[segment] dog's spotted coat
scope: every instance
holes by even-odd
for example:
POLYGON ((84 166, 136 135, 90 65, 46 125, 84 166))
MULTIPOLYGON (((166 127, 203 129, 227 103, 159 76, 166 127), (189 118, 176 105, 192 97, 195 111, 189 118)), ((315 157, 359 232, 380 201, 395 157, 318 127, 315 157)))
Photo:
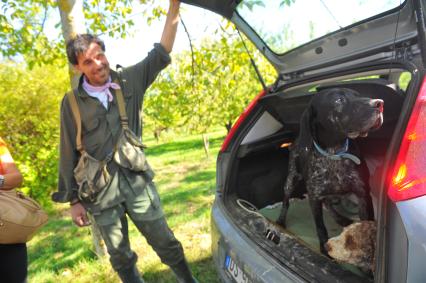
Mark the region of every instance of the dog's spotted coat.
POLYGON ((361 97, 358 93, 352 90, 343 88, 325 89, 314 96, 302 116, 299 134, 295 142, 290 149, 289 170, 284 190, 283 207, 277 223, 285 227, 285 222, 289 204, 289 200, 295 189, 305 188, 308 196, 316 227, 322 253, 328 254, 324 246, 328 239, 328 234, 323 219, 322 208, 323 204, 327 207, 338 224, 345 226, 351 224, 352 220, 341 215, 334 209, 333 204, 339 201, 342 196, 349 193, 354 193, 358 199, 359 219, 364 220, 373 220, 374 216, 371 198, 369 194, 368 171, 366 165, 352 140, 349 143, 349 150, 344 154, 352 154, 357 158, 338 157, 348 139, 353 139, 359 136, 366 137, 369 131, 379 128, 383 121, 383 101, 361 97), (314 145, 315 141, 326 154, 319 152, 314 145), (353 161, 360 157, 360 166, 353 161))

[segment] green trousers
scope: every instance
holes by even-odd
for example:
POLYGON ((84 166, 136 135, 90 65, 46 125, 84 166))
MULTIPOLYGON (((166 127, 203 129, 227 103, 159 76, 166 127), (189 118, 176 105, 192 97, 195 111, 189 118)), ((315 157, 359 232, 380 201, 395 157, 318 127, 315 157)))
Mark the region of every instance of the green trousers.
MULTIPOLYGON (((164 217, 156 220, 142 221, 133 221, 137 228, 146 239, 148 243, 158 255, 163 263, 169 266, 175 265, 184 259, 183 249, 180 243, 175 237, 173 233, 169 228, 167 223, 164 217)), ((123 215, 117 222, 110 225, 100 226, 100 230, 110 256, 110 261, 114 269, 118 272, 122 269, 127 269, 132 267, 137 261, 137 256, 135 252, 131 250, 128 234, 128 223, 126 215, 123 215)))
POLYGON ((137 228, 160 258, 163 263, 169 266, 173 266, 184 260, 184 254, 182 246, 168 226, 161 208, 159 198, 154 185, 150 183, 144 191, 148 195, 130 198, 125 202, 115 207, 106 210, 99 215, 93 215, 105 242, 113 269, 119 273, 134 268, 137 260, 137 256, 135 252, 131 250, 128 231, 128 216, 137 228))

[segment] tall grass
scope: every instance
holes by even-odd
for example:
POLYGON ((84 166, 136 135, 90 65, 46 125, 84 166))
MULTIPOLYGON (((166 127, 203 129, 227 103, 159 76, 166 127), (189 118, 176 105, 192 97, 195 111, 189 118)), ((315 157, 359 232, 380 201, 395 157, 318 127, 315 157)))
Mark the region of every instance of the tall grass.
MULTIPOLYGON (((155 181, 159 191, 167 221, 184 248, 187 259, 194 274, 200 281, 210 283, 219 282, 211 257, 210 220, 210 209, 214 198, 215 184, 215 165, 217 153, 225 135, 224 131, 219 131, 210 134, 210 145, 211 153, 208 159, 205 155, 201 135, 174 138, 170 141, 157 144, 154 139, 147 138, 143 141, 148 145, 147 153, 148 159, 156 174, 155 181)), ((28 243, 29 251, 29 283, 48 282, 119 282, 118 277, 109 264, 108 257, 99 261, 92 250, 90 228, 78 228, 72 224, 67 205, 55 205, 55 210, 51 215, 49 223, 28 243)), ((129 231, 133 250, 138 254, 139 259, 137 264, 146 282, 160 283, 176 282, 172 273, 159 259, 130 221, 129 231)))

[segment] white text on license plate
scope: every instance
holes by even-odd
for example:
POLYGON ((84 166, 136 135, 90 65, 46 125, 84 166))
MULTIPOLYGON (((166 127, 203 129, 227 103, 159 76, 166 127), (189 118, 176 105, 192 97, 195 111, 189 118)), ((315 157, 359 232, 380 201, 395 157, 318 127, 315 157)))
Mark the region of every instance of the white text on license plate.
POLYGON ((243 270, 242 270, 230 256, 226 256, 225 263, 225 267, 228 272, 234 280, 238 283, 248 283, 250 282, 243 270))

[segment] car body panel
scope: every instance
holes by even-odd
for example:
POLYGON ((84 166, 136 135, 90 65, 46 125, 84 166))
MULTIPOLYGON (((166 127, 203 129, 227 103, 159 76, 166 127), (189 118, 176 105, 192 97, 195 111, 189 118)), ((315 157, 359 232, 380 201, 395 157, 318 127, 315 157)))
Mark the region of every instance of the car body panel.
MULTIPOLYGON (((388 252, 386 258, 387 258, 385 265, 387 270, 386 273, 385 278, 382 278, 382 282, 393 283, 408 282, 407 277, 409 246, 409 241, 407 237, 402 219, 397 207, 394 203, 389 203, 388 216, 390 220, 386 229, 387 238, 388 252)), ((380 264, 384 264, 381 261, 380 264)))
MULTIPOLYGON (((421 282, 425 280, 426 276, 425 260, 426 256, 426 238, 423 236, 426 235, 426 196, 396 203, 402 222, 404 226, 404 230, 409 240, 408 249, 407 278, 406 282, 421 282)), ((403 237, 399 238, 401 245, 404 244, 403 237)), ((404 258, 401 254, 395 255, 404 258)))
POLYGON ((231 19, 234 13, 235 7, 242 1, 230 0, 184 0, 180 2, 206 9, 216 13, 228 19, 231 19))
POLYGON ((226 282, 233 282, 231 278, 224 269, 225 256, 229 255, 237 261, 249 277, 249 282, 253 283, 290 282, 305 282, 290 272, 287 272, 282 268, 276 265, 275 261, 254 245, 249 244, 251 241, 240 231, 234 226, 225 213, 220 202, 216 201, 213 205, 212 210, 212 249, 214 260, 222 279, 226 282), (224 237, 221 235, 232 235, 232 237, 224 237), (264 256, 259 256, 260 253, 264 256), (244 267, 242 264, 244 261, 244 267))

